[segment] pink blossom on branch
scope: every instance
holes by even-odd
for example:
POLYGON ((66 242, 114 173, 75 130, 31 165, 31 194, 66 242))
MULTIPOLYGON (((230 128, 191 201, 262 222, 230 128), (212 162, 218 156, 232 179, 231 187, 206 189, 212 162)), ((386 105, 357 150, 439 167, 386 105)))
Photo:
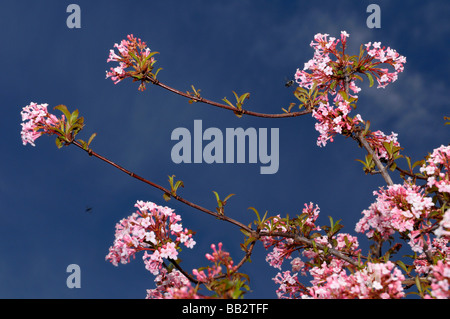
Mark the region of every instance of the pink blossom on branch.
POLYGON ((370 42, 365 45, 366 49, 367 55, 370 56, 368 69, 374 76, 375 74, 378 84, 378 88, 385 88, 388 84, 396 81, 398 77, 398 73, 403 72, 404 68, 404 63, 406 63, 406 58, 397 53, 394 49, 382 47, 380 42, 374 42, 373 44, 370 42), (394 67, 394 72, 389 73, 388 69, 382 68, 376 68, 375 65, 384 64, 388 64, 394 67), (374 61, 379 59, 379 62, 374 61), (374 47, 370 49, 372 45, 374 47))
POLYGON ((445 238, 448 240, 450 240, 450 209, 449 209, 444 213, 443 218, 439 224, 439 227, 436 229, 435 234, 436 236, 445 238))
POLYGON ((121 41, 120 44, 115 43, 114 48, 117 48, 118 53, 111 49, 107 62, 117 62, 120 64, 116 68, 111 67, 110 71, 106 71, 106 78, 111 78, 115 85, 127 77, 133 78, 133 82, 139 80, 142 82, 138 89, 141 91, 145 90, 145 77, 147 76, 156 77, 156 74, 159 70, 154 74, 151 72, 156 61, 153 56, 156 52, 152 52, 141 39, 137 38, 131 34, 126 37, 128 38, 121 41))
POLYGON ((450 194, 450 146, 441 145, 441 146, 433 150, 432 154, 429 155, 427 160, 425 164, 420 168, 420 172, 425 174, 427 178, 427 185, 430 190, 434 188, 439 192, 444 193, 450 194))
POLYGON ((199 284, 203 284, 215 293, 211 296, 206 296, 198 293, 200 286, 192 284, 182 273, 175 269, 170 272, 163 268, 155 279, 156 288, 147 290, 147 298, 152 299, 193 299, 216 298, 238 298, 242 293, 242 289, 248 289, 244 282, 248 279, 246 276, 237 272, 237 266, 234 265, 233 261, 228 252, 224 251, 220 242, 217 246, 212 243, 211 247, 213 251, 211 254, 207 253, 204 257, 214 265, 192 270, 192 272, 199 284))
POLYGON ((340 134, 349 136, 354 127, 364 123, 360 115, 358 114, 353 118, 347 115, 350 113, 351 109, 350 103, 343 101, 338 103, 338 107, 334 107, 327 102, 325 103, 321 102, 319 106, 313 110, 312 115, 318 122, 315 124, 315 128, 320 134, 316 144, 321 147, 326 145, 328 141, 333 142, 335 134, 340 134))
POLYGON ((377 198, 375 202, 366 210, 362 212, 363 216, 357 224, 355 228, 356 232, 366 233, 368 238, 376 237, 382 240, 386 240, 396 232, 407 234, 410 233, 410 243, 412 250, 419 252, 423 252, 424 241, 419 241, 414 236, 414 232, 418 231, 418 227, 428 227, 425 221, 434 207, 434 205, 431 198, 426 196, 419 186, 406 183, 403 185, 396 184, 386 188, 388 189, 381 188, 373 193, 377 198))
POLYGON ((405 278, 399 269, 391 261, 384 263, 368 263, 366 268, 355 272, 349 275, 343 270, 338 272, 334 272, 324 278, 325 280, 307 289, 307 294, 303 294, 301 298, 328 299, 396 299, 404 297, 402 282, 405 278))
POLYGON ((444 261, 443 260, 439 260, 436 265, 433 266, 431 270, 431 291, 430 295, 425 296, 426 299, 432 298, 441 299, 450 299, 450 260, 448 259, 444 261))
POLYGON ((361 270, 355 271, 349 274, 343 269, 339 267, 331 267, 331 265, 324 262, 320 267, 314 267, 310 271, 314 278, 311 282, 312 287, 306 287, 298 280, 298 274, 287 271, 277 274, 274 279, 275 283, 279 285, 277 292, 278 298, 327 299, 383 299, 402 298, 406 295, 403 290, 402 282, 405 278, 399 269, 395 267, 394 263, 389 261, 385 263, 368 263, 366 267, 361 270))
POLYGON ((181 244, 189 248, 194 246, 195 242, 192 238, 193 231, 187 229, 183 229, 180 223, 181 219, 171 208, 159 206, 151 202, 136 201, 138 202, 134 205, 139 209, 130 216, 121 220, 116 226, 115 238, 114 243, 110 248, 106 259, 116 266, 120 263, 125 264, 129 262, 131 257, 134 257, 137 252, 144 251, 143 259, 147 269, 156 276, 161 270, 164 259, 169 259, 176 260, 178 255, 178 250, 181 249, 181 244))
MULTIPOLYGON (((317 142, 317 146, 325 146, 328 141, 332 142, 335 135, 340 134, 348 137, 365 123, 359 114, 353 117, 348 116, 352 108, 351 103, 357 101, 357 94, 361 89, 354 84, 357 79, 362 79, 357 73, 364 74, 372 81, 376 78, 381 88, 397 79, 398 73, 403 71, 406 59, 391 48, 385 49, 380 47, 380 43, 376 42, 371 50, 371 42, 365 46, 365 51, 361 45, 360 56, 350 56, 345 53, 349 34, 342 30, 340 40, 325 34, 316 34, 310 45, 314 50, 314 56, 304 66, 303 70, 297 69, 295 79, 301 88, 312 89, 314 88, 325 94, 319 94, 316 100, 317 107, 313 108, 312 115, 317 121, 315 128, 320 134, 317 142), (394 66, 394 70, 391 74, 387 69, 379 68, 380 63, 394 66), (328 94, 334 95, 333 106, 328 99, 328 94), (341 42, 340 49, 338 43, 341 42)), ((394 140, 395 146, 399 146, 395 135, 386 138, 383 132, 370 132, 368 139, 374 144, 373 148, 377 150, 380 156, 387 158, 382 142, 394 140)))
POLYGON ((63 114, 60 120, 55 115, 48 113, 47 108, 48 104, 38 104, 31 101, 30 105, 25 106, 21 111, 21 115, 23 123, 21 123, 22 128, 21 135, 23 145, 30 144, 35 147, 34 141, 43 134, 47 134, 51 135, 56 133, 54 129, 59 127, 65 119, 63 114))
POLYGON ((174 269, 169 273, 164 267, 155 279, 156 287, 155 289, 148 289, 146 299, 198 299, 202 297, 197 294, 196 289, 193 287, 187 277, 183 275, 180 271, 174 269))

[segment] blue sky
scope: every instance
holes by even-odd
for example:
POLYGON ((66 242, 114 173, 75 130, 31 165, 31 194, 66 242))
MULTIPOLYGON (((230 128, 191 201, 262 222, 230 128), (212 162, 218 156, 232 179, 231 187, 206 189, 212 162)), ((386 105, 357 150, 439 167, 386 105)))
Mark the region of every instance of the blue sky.
MULTIPOLYGON (((245 106, 252 111, 277 113, 295 100, 291 89, 285 88, 284 81, 313 56, 309 44, 316 33, 328 33, 337 37, 342 29, 350 33, 349 46, 356 53, 361 43, 380 41, 408 58, 405 68, 398 81, 383 90, 361 83, 357 112, 371 121, 373 129, 398 133, 400 143, 414 160, 421 159, 434 148, 449 142, 449 132, 441 117, 448 114, 449 80, 448 48, 450 4, 446 1, 321 1, 178 1, 76 1, 81 9, 81 29, 68 29, 66 8, 73 1, 3 1, 0 5, 0 24, 2 71, 0 86, 2 151, 0 177, 0 298, 145 298, 146 289, 154 288, 153 277, 145 268, 139 256, 129 264, 115 267, 104 260, 113 241, 115 223, 132 213, 136 200, 152 201, 165 206, 162 193, 139 182, 74 147, 56 148, 53 137, 40 137, 35 147, 23 146, 20 139, 20 109, 31 102, 67 105, 70 110, 78 109, 87 123, 80 139, 98 133, 92 145, 95 151, 132 171, 157 183, 168 186, 167 175, 174 175, 185 183, 179 195, 213 210, 216 206, 213 190, 221 195, 236 194, 228 203, 226 214, 247 224, 254 217, 247 207, 252 206, 271 215, 299 214, 305 203, 314 202, 321 207, 320 222, 326 224, 329 216, 343 220, 344 231, 354 235, 354 226, 361 214, 374 200, 372 192, 384 184, 381 176, 366 176, 355 159, 366 156, 354 141, 338 137, 324 148, 317 147, 314 119, 309 116, 287 119, 237 118, 233 113, 207 105, 189 104, 187 100, 151 85, 143 93, 137 90, 138 84, 127 81, 115 85, 105 78, 106 60, 113 45, 131 33, 145 41, 153 51, 158 51, 159 80, 185 92, 193 84, 207 98, 220 102, 223 97, 233 98, 233 91, 252 94, 245 106), (193 130, 194 119, 201 119, 204 128, 280 128, 280 169, 273 175, 259 175, 260 164, 174 164, 169 155, 175 142, 169 139, 173 130, 181 126, 193 130), (381 29, 368 29, 366 8, 372 2, 381 7, 381 29), (81 289, 68 289, 66 266, 77 263, 81 269, 81 289), (91 213, 85 213, 86 207, 92 207, 91 213)), ((172 200, 167 204, 181 214, 185 226, 197 231, 195 249, 182 251, 183 266, 188 270, 206 265, 204 254, 210 251, 209 244, 221 242, 237 262, 242 256, 239 245, 243 237, 238 229, 172 200)), ((258 244, 251 262, 241 269, 251 277, 252 298, 275 298, 275 286, 271 279, 277 272, 264 261, 266 251, 258 244)), ((359 235, 360 244, 367 249, 367 241, 359 235)))

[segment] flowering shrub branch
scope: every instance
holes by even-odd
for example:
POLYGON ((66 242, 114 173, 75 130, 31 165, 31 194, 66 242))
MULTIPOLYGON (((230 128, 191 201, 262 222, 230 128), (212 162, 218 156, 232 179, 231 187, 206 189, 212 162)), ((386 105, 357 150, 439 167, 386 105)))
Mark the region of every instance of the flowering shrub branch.
POLYGON ((359 160, 366 174, 380 174, 387 185, 374 192, 375 200, 365 211, 354 229, 373 242, 367 255, 362 253, 357 237, 340 231, 345 227, 331 217, 327 225, 317 224, 320 208, 312 203, 306 204, 297 217, 261 216, 257 210, 251 207, 256 216, 254 223, 247 225, 227 216, 225 208, 233 193, 222 199, 214 192, 218 205, 215 211, 200 206, 182 197, 177 193, 184 183, 169 175, 170 189, 139 176, 95 152, 90 146, 95 134, 86 141, 75 138, 84 126, 84 120, 76 110, 71 113, 62 105, 54 107, 64 114, 59 118, 47 111, 47 104, 32 103, 22 109, 22 144, 32 144, 41 134, 55 135, 57 147, 74 145, 136 179, 162 191, 164 200, 175 199, 197 210, 238 227, 245 237, 241 247, 245 254, 236 265, 221 243, 211 246, 212 253, 205 256, 211 265, 187 272, 181 267, 179 255, 184 247, 191 249, 195 246, 194 231, 182 226, 181 217, 168 207, 142 201, 136 201, 137 211, 117 224, 114 242, 105 258, 113 264, 127 263, 139 253, 143 253, 142 258, 146 269, 155 276, 156 288, 147 290, 147 298, 241 298, 250 289, 248 276, 238 271, 250 258, 256 243, 260 241, 268 252, 265 260, 280 272, 272 279, 279 286, 276 292, 279 298, 402 298, 409 294, 405 291, 415 286, 415 293, 424 298, 449 298, 450 266, 449 248, 450 232, 450 146, 440 146, 422 160, 411 164, 411 158, 404 155, 396 134, 370 130, 370 121, 364 121, 360 115, 350 116, 358 100, 360 89, 355 82, 366 77, 371 88, 377 82, 380 89, 398 80, 398 74, 403 71, 406 58, 378 42, 361 45, 358 55, 347 55, 348 32, 342 31, 339 39, 318 33, 310 45, 314 50, 314 57, 295 73, 296 88, 294 95, 300 102, 298 112, 292 112, 295 102, 280 114, 266 114, 246 110, 242 107, 250 95, 234 93, 236 103, 224 98, 225 105, 201 97, 199 90, 192 86, 193 92, 184 93, 157 80, 158 69, 154 72, 157 52, 152 52, 143 41, 131 35, 114 46, 118 51, 111 50, 107 62, 118 62, 118 66, 105 73, 116 84, 127 78, 140 82, 139 90, 144 91, 148 82, 189 99, 190 103, 200 102, 232 111, 239 117, 246 115, 268 118, 282 118, 311 114, 316 120, 315 128, 319 134, 317 145, 324 148, 338 134, 356 141, 367 153, 364 160, 359 160), (395 184, 388 171, 398 171, 403 184, 395 184), (411 255, 395 257, 402 249, 402 242, 406 242, 411 255), (400 168, 398 161, 403 157, 408 165, 407 169, 400 168), (286 260, 290 260, 290 270, 281 270, 286 260), (310 287, 304 284, 301 276, 309 277, 310 287), (199 291, 202 287, 211 292, 207 294, 199 291))

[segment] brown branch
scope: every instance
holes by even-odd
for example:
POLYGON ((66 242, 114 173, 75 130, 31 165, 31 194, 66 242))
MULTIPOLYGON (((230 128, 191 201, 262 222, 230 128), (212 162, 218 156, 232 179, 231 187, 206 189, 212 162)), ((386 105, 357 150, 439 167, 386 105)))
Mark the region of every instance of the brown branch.
POLYGON ((81 144, 74 140, 71 143, 82 149, 87 152, 90 156, 94 156, 120 170, 130 176, 149 185, 158 189, 168 194, 175 199, 185 204, 198 210, 235 225, 247 231, 252 233, 254 231, 245 225, 225 215, 214 212, 203 207, 193 203, 177 195, 173 195, 170 190, 165 188, 162 186, 152 182, 128 170, 104 157, 95 152, 90 149, 86 150, 81 144))
MULTIPOLYGON (((371 147, 365 138, 362 131, 357 131, 355 135, 356 135, 356 138, 369 154, 371 154, 374 161, 381 174, 386 182, 389 186, 392 186, 393 184, 392 180, 387 172, 386 167, 382 164, 377 155, 371 147)), ((344 83, 345 91, 348 96, 349 92, 349 85, 351 80, 350 75, 352 75, 347 72, 345 72, 344 77, 344 83)))
MULTIPOLYGON (((404 289, 408 289, 417 283, 415 278, 408 278, 410 279, 406 279, 401 282, 405 287, 404 289)), ((427 278, 421 277, 419 277, 419 279, 420 283, 429 284, 430 284, 430 282, 427 278)))
POLYGON ((170 258, 167 259, 173 264, 175 268, 179 271, 190 281, 196 285, 198 285, 200 282, 192 277, 192 276, 182 269, 182 267, 174 260, 170 258))
POLYGON ((311 110, 307 110, 298 112, 287 113, 273 114, 269 114, 261 113, 250 111, 243 109, 239 110, 229 105, 218 103, 204 98, 191 95, 178 90, 160 82, 160 81, 151 77, 147 75, 145 79, 153 84, 161 87, 171 92, 190 99, 196 102, 199 102, 225 109, 230 110, 239 114, 267 118, 284 118, 295 117, 304 115, 308 114, 312 112, 311 110))
POLYGON ((288 233, 282 232, 260 232, 258 236, 282 237, 291 238, 298 242, 300 242, 310 247, 316 247, 322 250, 327 249, 329 253, 345 261, 358 268, 361 266, 358 262, 339 251, 324 245, 318 243, 311 239, 295 234, 288 233))
POLYGON ((419 176, 413 173, 407 172, 409 171, 404 170, 397 166, 396 168, 399 172, 414 178, 423 180, 427 180, 427 178, 425 177, 419 176))
POLYGON ((356 131, 356 138, 366 150, 371 156, 372 154, 372 158, 380 173, 388 185, 391 186, 393 185, 393 181, 388 173, 386 168, 381 162, 377 155, 371 147, 365 138, 362 131, 358 131, 357 133, 356 131))

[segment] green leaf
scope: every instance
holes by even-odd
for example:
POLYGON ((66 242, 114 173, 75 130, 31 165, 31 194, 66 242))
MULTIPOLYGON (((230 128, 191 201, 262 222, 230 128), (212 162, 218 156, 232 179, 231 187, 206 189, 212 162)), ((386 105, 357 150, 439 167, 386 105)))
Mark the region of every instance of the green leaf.
POLYGON ((169 201, 171 198, 170 194, 169 193, 165 193, 164 192, 163 197, 165 200, 165 201, 169 201))
POLYGON ((94 138, 95 138, 97 134, 95 133, 93 133, 89 139, 87 143, 88 147, 90 145, 94 138))
POLYGON ((370 85, 368 86, 372 87, 374 83, 373 76, 368 72, 365 73, 369 80, 370 81, 370 85))
POLYGON ((167 176, 169 177, 169 181, 171 188, 172 191, 174 187, 173 183, 173 180, 175 176, 176 175, 171 175, 173 176, 167 176))
POLYGON ((228 200, 228 199, 235 195, 236 194, 230 194, 226 197, 225 198, 223 201, 225 204, 228 200))
POLYGON ((153 52, 152 52, 142 60, 142 63, 145 63, 148 59, 157 54, 159 54, 159 52, 155 52, 157 51, 153 52))
POLYGON ((370 123, 371 124, 369 120, 366 120, 366 123, 365 128, 363 133, 364 133, 363 135, 365 136, 367 133, 370 127, 370 123))
POLYGON ((225 96, 222 100, 232 107, 235 108, 235 107, 225 96))
POLYGON ((413 170, 416 166, 420 165, 423 165, 425 161, 423 160, 419 160, 421 161, 417 161, 413 164, 412 168, 413 170))
POLYGON ((258 222, 262 222, 261 221, 258 211, 257 212, 256 208, 252 207, 247 208, 250 210, 253 210, 255 213, 257 217, 258 221, 258 222))
POLYGON ((128 52, 130 56, 132 56, 135 61, 138 62, 140 61, 138 57, 130 50, 129 52, 128 52))
POLYGON ((343 90, 344 91, 339 91, 339 93, 346 102, 348 100, 348 96, 346 92, 343 90))
POLYGON ((217 202, 221 201, 220 200, 218 193, 215 191, 212 192, 215 194, 217 202))
POLYGON ((333 218, 331 216, 327 216, 329 217, 331 229, 335 228, 334 227, 334 225, 333 218))
POLYGON ((363 78, 360 76, 356 74, 354 74, 353 77, 358 79, 362 82, 363 82, 363 78))
POLYGON ((390 169, 391 171, 395 171, 395 170, 397 166, 398 165, 394 162, 391 166, 390 169))
POLYGON ((79 111, 78 110, 74 110, 70 116, 69 123, 71 124, 75 123, 78 118, 79 114, 79 111))
POLYGON ((60 138, 58 136, 55 141, 56 145, 57 145, 58 149, 62 148, 63 144, 62 146, 62 142, 60 138))
POLYGON ((415 282, 418 289, 418 291, 421 295, 422 293, 422 286, 420 281, 419 276, 416 276, 415 278, 415 282))
POLYGON ((249 99, 250 95, 250 93, 244 93, 242 96, 241 94, 240 101, 242 103, 242 105, 245 99, 249 99))
POLYGON ((61 104, 56 106, 53 108, 59 110, 65 115, 66 119, 69 119, 71 117, 71 113, 70 113, 65 105, 63 105, 61 104))
POLYGON ((241 228, 240 229, 240 230, 244 235, 248 237, 249 235, 250 237, 250 233, 247 231, 241 228))
POLYGON ((162 70, 164 69, 162 68, 158 68, 156 72, 154 73, 153 78, 156 79, 157 74, 162 70))

